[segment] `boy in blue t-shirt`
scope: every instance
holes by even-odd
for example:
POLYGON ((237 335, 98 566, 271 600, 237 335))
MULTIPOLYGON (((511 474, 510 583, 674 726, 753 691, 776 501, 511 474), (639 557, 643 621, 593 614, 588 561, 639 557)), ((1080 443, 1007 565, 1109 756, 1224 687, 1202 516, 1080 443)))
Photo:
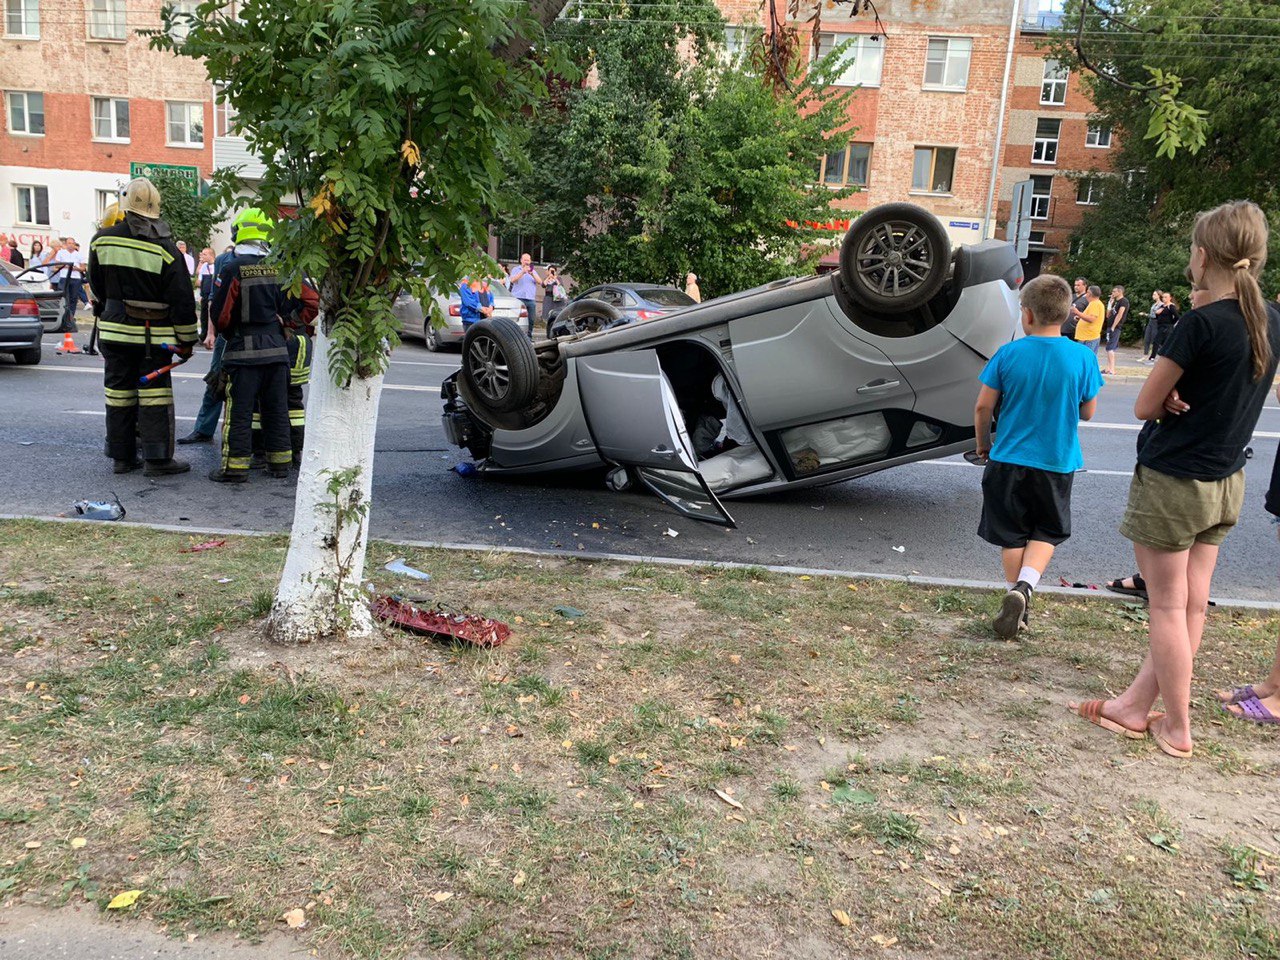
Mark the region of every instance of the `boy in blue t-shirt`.
POLYGON ((1008 589, 994 623, 995 633, 1003 639, 1013 638, 1026 625, 1031 596, 1058 545, 1070 537, 1070 502, 1073 474, 1084 466, 1077 431, 1078 421, 1092 419, 1103 382, 1091 349, 1059 335, 1070 310, 1073 292, 1063 278, 1044 274, 1027 283, 1021 291, 1023 337, 1001 347, 980 375, 982 385, 975 410, 978 458, 990 457, 983 478, 983 510, 978 532, 983 539, 1002 548, 1002 562, 1008 589), (992 446, 990 426, 998 403, 1000 407, 997 438, 992 446))

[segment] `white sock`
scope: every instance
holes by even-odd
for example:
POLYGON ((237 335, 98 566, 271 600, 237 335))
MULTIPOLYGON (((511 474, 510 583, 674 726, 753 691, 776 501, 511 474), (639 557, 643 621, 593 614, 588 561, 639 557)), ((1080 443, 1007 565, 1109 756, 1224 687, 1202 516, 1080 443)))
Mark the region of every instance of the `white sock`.
POLYGON ((1033 590, 1037 587, 1041 577, 1041 573, 1029 566, 1023 566, 1020 571, 1019 576, 1019 580, 1027 583, 1033 590))

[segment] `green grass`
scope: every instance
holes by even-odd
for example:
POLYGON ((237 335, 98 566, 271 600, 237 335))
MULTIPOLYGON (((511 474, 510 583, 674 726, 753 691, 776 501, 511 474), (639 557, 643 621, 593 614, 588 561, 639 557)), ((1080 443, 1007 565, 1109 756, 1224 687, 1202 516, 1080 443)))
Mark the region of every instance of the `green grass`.
MULTIPOLYGON (((280 538, 233 538, 219 551, 180 555, 189 538, 112 526, 0 523, 0 633, 9 680, 0 696, 0 899, 103 905, 124 888, 145 890, 133 913, 181 933, 265 935, 287 909, 306 908, 305 942, 325 956, 395 960, 415 951, 476 959, 757 956, 766 945, 806 942, 816 955, 861 955, 873 934, 895 937, 904 953, 1092 960, 1100 956, 1279 957, 1269 838, 1253 817, 1280 818, 1267 786, 1279 772, 1268 732, 1219 720, 1204 690, 1197 690, 1195 764, 1167 765, 1146 745, 1119 742, 1069 720, 1057 702, 1123 686, 1146 641, 1137 611, 1100 603, 1041 601, 1035 632, 1017 646, 989 644, 992 598, 981 594, 773 575, 761 570, 678 569, 416 551, 407 562, 432 572, 432 595, 449 606, 500 614, 515 626, 514 641, 494 652, 450 647, 391 632, 372 642, 291 650, 266 645, 260 627, 283 556, 280 538), (1188 898, 1150 896, 1152 876, 1188 898), (551 612, 567 602, 588 614, 571 622, 551 612), (831 920, 836 907, 854 918, 848 929, 831 920), (1212 818, 1193 801, 1213 796, 1212 818)), ((1197 664, 1197 678, 1254 676, 1274 628, 1256 615, 1217 610, 1197 664)), ((370 545, 370 572, 406 548, 370 545)))

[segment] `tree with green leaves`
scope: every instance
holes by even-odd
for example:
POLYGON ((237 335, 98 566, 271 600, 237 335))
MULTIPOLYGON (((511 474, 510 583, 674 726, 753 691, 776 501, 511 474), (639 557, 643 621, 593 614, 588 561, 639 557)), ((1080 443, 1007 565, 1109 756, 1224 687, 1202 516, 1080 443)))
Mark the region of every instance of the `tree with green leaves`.
POLYGON ((1265 0, 1160 0, 1159 4, 1117 2, 1100 9, 1092 0, 1083 0, 1083 27, 1068 13, 1069 27, 1050 40, 1058 56, 1073 57, 1082 49, 1084 60, 1098 71, 1085 76, 1100 121, 1116 130, 1120 146, 1108 160, 1117 173, 1106 178, 1099 206, 1092 208, 1074 238, 1068 269, 1108 283, 1117 282, 1148 292, 1151 286, 1187 293, 1182 277, 1193 214, 1231 199, 1253 199, 1273 218, 1272 249, 1263 289, 1280 290, 1280 180, 1280 116, 1274 108, 1280 85, 1280 9, 1265 0), (1166 81, 1176 77, 1176 89, 1166 92, 1201 119, 1203 138, 1167 137, 1169 117, 1154 107, 1148 87, 1156 80, 1166 81))
POLYGON ((533 116, 532 169, 520 186, 533 207, 514 221, 524 233, 539 236, 581 285, 610 280, 682 281, 686 272, 697 273, 704 294, 718 295, 741 290, 788 275, 809 272, 829 241, 807 225, 832 219, 831 202, 854 191, 815 186, 818 159, 850 138, 847 110, 851 92, 831 93, 830 80, 846 59, 842 50, 811 69, 793 68, 789 85, 776 88, 762 76, 763 44, 751 45, 752 54, 733 63, 725 51, 723 21, 711 0, 682 0, 647 12, 641 22, 625 6, 601 1, 574 7, 584 20, 563 22, 562 33, 574 59, 592 72, 593 83, 569 91, 533 116))
POLYGON ((178 178, 158 177, 153 180, 160 194, 164 218, 172 229, 174 238, 185 241, 193 255, 209 245, 214 230, 225 218, 232 194, 231 188, 235 178, 222 170, 214 174, 213 180, 207 189, 194 190, 191 182, 178 178))
POLYGON ((565 0, 280 0, 203 0, 192 14, 169 7, 151 44, 203 60, 211 82, 221 88, 251 149, 266 167, 254 204, 266 210, 296 203, 299 213, 278 223, 272 253, 295 287, 307 276, 318 285, 320 305, 306 439, 288 555, 269 623, 272 636, 283 643, 368 634, 374 625, 360 589, 368 531, 374 435, 383 375, 398 332, 391 301, 401 288, 425 295, 425 277, 443 285, 456 281, 460 263, 486 241, 489 211, 507 206, 504 160, 519 153, 524 129, 519 117, 544 95, 544 70, 570 71, 543 42, 545 27, 560 14, 565 0), (541 44, 537 59, 527 56, 531 44, 541 44))
POLYGON ((1276 110, 1276 91, 1280 86, 1280 9, 1271 0, 1162 0, 1158 3, 1115 2, 1106 16, 1091 6, 1096 0, 1080 0, 1086 4, 1083 39, 1067 29, 1050 40, 1059 56, 1080 56, 1098 71, 1084 75, 1099 116, 1122 134, 1121 169, 1141 169, 1162 206, 1175 213, 1199 210, 1231 197, 1248 197, 1268 209, 1280 198, 1280 114, 1276 110), (1163 92, 1200 118, 1202 136, 1180 134, 1170 141, 1167 134, 1181 125, 1167 113, 1153 108, 1148 86, 1152 79, 1175 83, 1163 92))

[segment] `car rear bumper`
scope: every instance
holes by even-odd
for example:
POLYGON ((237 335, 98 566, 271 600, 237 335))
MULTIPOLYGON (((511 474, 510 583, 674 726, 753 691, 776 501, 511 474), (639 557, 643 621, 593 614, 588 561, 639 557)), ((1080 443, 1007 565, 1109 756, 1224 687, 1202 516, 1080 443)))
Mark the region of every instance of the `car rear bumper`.
POLYGON ((39 318, 29 318, 0 320, 0 351, 21 350, 37 348, 41 345, 42 338, 44 331, 43 325, 39 318))

